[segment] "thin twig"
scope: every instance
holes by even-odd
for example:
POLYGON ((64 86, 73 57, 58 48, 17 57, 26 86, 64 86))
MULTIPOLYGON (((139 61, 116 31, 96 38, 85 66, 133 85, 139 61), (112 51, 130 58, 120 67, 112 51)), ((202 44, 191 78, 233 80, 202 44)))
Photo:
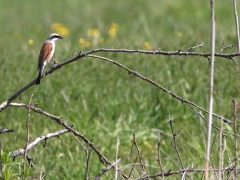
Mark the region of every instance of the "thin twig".
POLYGON ((219 135, 219 163, 218 170, 219 168, 218 173, 218 179, 221 180, 223 179, 223 172, 222 174, 223 170, 222 172, 223 166, 223 155, 222 151, 223 147, 222 142, 223 138, 222 134, 223 135, 222 131, 223 133, 223 123, 221 120, 221 125, 219 135))
POLYGON ((111 164, 107 167, 104 167, 95 178, 95 180, 100 180, 102 175, 112 168, 115 167, 118 162, 120 162, 120 159, 117 160, 117 161, 111 164))
MULTIPOLYGON (((119 139, 119 131, 118 131, 116 143, 116 152, 115 163, 116 161, 117 162, 118 156, 118 154, 119 142, 120 144, 119 139)), ((118 178, 118 168, 117 163, 116 162, 116 164, 115 169, 115 180, 119 179, 118 178)))
MULTIPOLYGON (((213 152, 214 145, 217 137, 217 134, 215 134, 212 144, 210 152, 211 161, 212 163, 212 169, 216 169, 214 161, 212 153, 213 154, 212 152, 213 152)), ((218 179, 218 176, 216 171, 214 171, 215 178, 218 179)))
POLYGON ((193 47, 188 48, 185 52, 189 52, 188 51, 196 48, 200 48, 198 47, 202 48, 205 44, 206 43, 202 42, 198 45, 193 47))
MULTIPOLYGON (((161 149, 159 150, 164 154, 172 161, 174 165, 180 169, 181 169, 179 165, 165 152, 161 149)), ((164 173, 164 175, 165 175, 165 174, 164 173)))
MULTIPOLYGON (((237 179, 237 177, 238 171, 237 173, 238 165, 238 142, 237 144, 238 139, 235 135, 234 137, 234 155, 235 159, 234 174, 234 179, 237 179)), ((234 110, 233 114, 234 124, 234 134, 236 135, 238 132, 238 128, 236 124, 237 124, 237 108, 238 104, 235 99, 231 100, 233 101, 234 110)))
POLYGON ((132 172, 135 166, 138 159, 138 156, 137 156, 134 162, 135 163, 131 163, 132 165, 130 172, 127 179, 131 179, 130 178, 132 174, 132 172))
MULTIPOLYGON (((29 132, 30 127, 29 129, 30 123, 30 114, 31 110, 32 109, 28 108, 28 116, 26 122, 26 127, 27 133, 26 142, 24 154, 24 158, 22 170, 22 179, 25 179, 25 168, 26 164, 27 154, 28 149, 27 148, 29 143, 30 137, 30 130, 29 132)), ((32 100, 33 94, 32 94, 29 101, 29 107, 30 107, 32 100)))
POLYGON ((205 166, 205 180, 208 180, 209 178, 209 172, 208 174, 209 168, 210 149, 211 139, 212 123, 213 105, 213 94, 214 76, 214 65, 215 55, 214 57, 215 51, 215 19, 214 4, 214 0, 210 0, 210 4, 211 20, 211 41, 210 39, 211 45, 211 51, 210 70, 210 74, 209 91, 209 95, 208 112, 209 112, 208 117, 208 128, 207 135, 206 148, 205 159, 206 157, 205 166))
MULTIPOLYGON (((81 145, 84 150, 86 157, 86 166, 85 179, 87 180, 91 179, 89 177, 89 164, 91 152, 91 150, 89 150, 80 142, 76 136, 76 135, 71 132, 71 133, 77 142, 81 145)), ((73 125, 72 126, 73 128, 73 125)))
MULTIPOLYGON (((103 57, 94 55, 89 55, 86 57, 91 57, 103 60, 105 60, 114 64, 126 70, 130 74, 132 74, 141 79, 148 82, 153 85, 165 92, 169 94, 174 98, 182 102, 183 103, 185 103, 190 106, 191 105, 197 108, 206 113, 210 113, 209 112, 201 107, 186 99, 175 94, 169 90, 164 87, 160 85, 154 81, 148 78, 133 70, 132 70, 117 62, 108 58, 103 57)), ((230 120, 225 118, 223 118, 224 122, 229 124, 233 124, 234 123, 230 120)), ((218 115, 214 113, 212 113, 213 116, 219 118, 217 119, 222 119, 222 116, 218 115)))
POLYGON ((226 49, 230 49, 234 46, 232 45, 224 46, 224 39, 222 43, 222 47, 220 51, 221 54, 223 50, 226 49))
MULTIPOLYGON (((185 168, 187 169, 182 169, 178 171, 173 171, 165 172, 164 175, 166 177, 179 174, 183 174, 185 172, 200 173, 204 173, 205 171, 205 169, 197 169, 185 168)), ((141 180, 160 177, 163 175, 161 173, 157 173, 157 174, 150 175, 143 177, 137 179, 137 180, 141 180)), ((222 170, 229 172, 230 172, 234 170, 234 168, 232 167, 227 167, 222 170)), ((218 171, 218 169, 209 169, 209 171, 218 171)), ((238 171, 240 170, 239 168, 238 171)))
POLYGON ((176 139, 176 137, 179 133, 181 129, 180 129, 176 132, 174 132, 171 118, 169 116, 169 121, 172 132, 172 140, 171 144, 174 149, 176 152, 178 156, 179 161, 181 165, 182 169, 184 169, 184 168, 181 156, 177 146, 176 139))
MULTIPOLYGON (((35 112, 43 115, 54 121, 60 125, 64 127, 71 132, 76 136, 81 138, 98 156, 101 163, 106 163, 110 165, 112 164, 100 151, 96 148, 92 142, 88 140, 85 136, 80 133, 72 128, 72 124, 71 126, 66 124, 61 118, 61 117, 56 116, 42 110, 43 109, 38 108, 35 106, 29 106, 25 104, 21 103, 11 103, 11 106, 19 107, 22 108, 22 107, 27 108, 25 109, 31 108, 31 110, 35 112)), ((128 177, 119 170, 117 171, 125 178, 127 178, 128 177)))
POLYGON ((23 148, 16 150, 11 153, 11 156, 14 158, 19 155, 24 155, 25 151, 28 150, 32 149, 34 147, 38 144, 43 141, 47 141, 45 140, 53 138, 58 137, 63 134, 70 132, 69 130, 65 129, 61 130, 51 133, 46 134, 48 135, 43 135, 39 137, 38 137, 33 141, 23 148))
MULTIPOLYGON (((212 55, 210 54, 212 53, 192 52, 181 52, 180 50, 176 51, 163 51, 159 49, 157 51, 156 49, 151 51, 141 50, 116 49, 111 49, 99 48, 101 49, 96 49, 82 54, 81 51, 76 57, 75 54, 71 58, 71 59, 65 61, 57 64, 55 64, 48 70, 43 74, 42 78, 43 78, 50 74, 61 67, 76 61, 82 58, 89 56, 90 54, 94 54, 100 52, 106 52, 125 53, 138 53, 154 55, 174 56, 199 56, 207 58, 212 55)), ((7 100, 1 103, 0 106, 0 112, 9 106, 10 103, 23 92, 29 88, 35 85, 37 78, 25 86, 20 89, 15 93, 7 100)), ((233 58, 233 57, 238 56, 240 55, 240 53, 224 54, 219 53, 215 53, 214 56, 229 59, 233 61, 236 65, 236 63, 233 58)))
POLYGON ((158 137, 157 150, 158 150, 157 157, 155 157, 159 165, 160 170, 162 173, 162 180, 166 179, 164 177, 164 170, 162 166, 161 157, 161 153, 160 149, 161 145, 160 135, 160 131, 158 131, 158 137))
POLYGON ((139 149, 138 145, 136 141, 135 132, 133 134, 133 143, 135 146, 137 150, 140 164, 142 169, 142 173, 145 175, 147 175, 147 172, 144 165, 142 158, 142 156, 140 148, 139 149))
POLYGON ((90 161, 91 149, 89 149, 86 153, 86 172, 85 179, 88 180, 90 179, 89 174, 89 167, 90 161))
MULTIPOLYGON (((238 46, 238 53, 240 53, 240 40, 239 29, 239 25, 238 16, 237 9, 236 0, 233 0, 234 11, 235 19, 235 23, 236 31, 238 46)), ((239 68, 240 66, 240 56, 238 56, 239 60, 239 68)))

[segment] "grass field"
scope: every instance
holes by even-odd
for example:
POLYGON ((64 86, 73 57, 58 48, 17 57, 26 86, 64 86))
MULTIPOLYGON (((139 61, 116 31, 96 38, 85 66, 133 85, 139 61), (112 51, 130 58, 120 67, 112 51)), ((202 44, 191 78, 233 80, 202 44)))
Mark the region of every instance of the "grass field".
MULTIPOLYGON (((54 58, 60 62, 70 59, 73 53, 80 51, 84 52, 98 48, 118 48, 152 50, 160 48, 165 51, 184 50, 205 41, 205 46, 193 51, 204 52, 210 52, 210 20, 209 3, 205 1, 161 1, 157 0, 147 1, 142 0, 136 1, 123 0, 119 1, 88 1, 78 0, 66 1, 62 0, 54 1, 24 1, 21 5, 12 0, 1 2, 0 13, 1 34, 0 43, 0 103, 8 99, 11 95, 37 77, 37 64, 40 47, 50 33, 57 32, 63 35, 64 39, 57 42, 54 58)), ((74 124, 74 128, 88 138, 111 161, 115 161, 116 141, 118 130, 120 135, 119 157, 121 161, 118 167, 126 168, 126 172, 130 172, 130 165, 134 158, 128 159, 132 143, 132 135, 136 130, 136 137, 142 152, 143 160, 151 174, 160 172, 153 154, 157 152, 156 143, 159 136, 151 129, 159 129, 168 134, 172 134, 168 120, 171 115, 175 130, 182 129, 177 137, 179 147, 185 168, 194 162, 195 166, 200 169, 204 168, 206 131, 207 123, 199 118, 187 105, 182 103, 150 84, 105 61, 89 58, 83 58, 56 71, 42 80, 41 85, 32 87, 19 96, 14 102, 28 103, 33 92, 33 102, 38 103, 38 107, 57 116, 61 116, 66 123, 74 124)), ((151 79, 178 95, 185 98, 206 109, 208 100, 209 66, 207 59, 202 57, 184 56, 165 56, 138 54, 114 53, 98 53, 101 55, 117 61, 151 79)), ((85 154, 82 148, 75 140, 71 134, 62 135, 63 142, 57 138, 48 140, 45 149, 40 145, 29 151, 29 155, 34 158, 34 167, 29 175, 30 179, 37 179, 41 171, 47 176, 43 179, 83 179, 85 171, 85 154)), ((239 99, 239 74, 236 66, 231 60, 216 58, 215 67, 214 112, 232 120, 233 107, 231 98, 239 99)), ((13 129, 14 133, 0 135, 0 140, 3 147, 7 145, 11 151, 24 147, 26 138, 25 122, 27 117, 27 110, 13 107, 9 107, 0 113, 0 126, 6 128, 13 129)), ((220 52, 222 40, 227 45, 233 44, 234 48, 224 50, 224 53, 237 52, 233 8, 229 1, 216 2, 216 51, 220 52)), ((63 128, 47 118, 31 112, 30 136, 32 141, 37 137, 63 128)), ((174 161, 178 162, 177 155, 171 146, 171 136, 162 135, 162 148, 174 161)), ((90 177, 94 178, 103 167, 96 155, 92 152, 90 168, 90 177)), ((163 164, 166 171, 179 169, 163 154, 163 164)), ((228 136, 226 154, 232 154, 232 136, 228 136)), ((112 179, 113 172, 109 171, 102 179, 112 179)), ((214 123, 219 127, 221 122, 217 119, 213 119, 214 123)), ((225 130, 232 132, 232 127, 224 125, 225 130)), ((218 143, 213 146, 216 152, 218 143)), ((217 153, 213 158, 217 162, 217 153)))

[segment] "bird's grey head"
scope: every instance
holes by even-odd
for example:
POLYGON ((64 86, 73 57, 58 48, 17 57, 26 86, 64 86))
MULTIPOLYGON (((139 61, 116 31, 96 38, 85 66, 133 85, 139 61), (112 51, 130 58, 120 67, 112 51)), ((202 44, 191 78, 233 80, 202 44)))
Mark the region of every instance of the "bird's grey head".
POLYGON ((47 39, 47 40, 51 40, 56 41, 60 39, 63 39, 63 37, 56 33, 51 33, 53 34, 50 34, 48 38, 47 39))

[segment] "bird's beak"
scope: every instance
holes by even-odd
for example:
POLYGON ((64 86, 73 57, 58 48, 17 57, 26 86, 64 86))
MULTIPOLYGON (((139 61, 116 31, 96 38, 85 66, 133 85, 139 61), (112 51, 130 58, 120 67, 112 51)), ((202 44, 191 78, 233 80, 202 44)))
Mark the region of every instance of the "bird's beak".
POLYGON ((59 36, 59 39, 63 39, 63 37, 61 36, 59 36))

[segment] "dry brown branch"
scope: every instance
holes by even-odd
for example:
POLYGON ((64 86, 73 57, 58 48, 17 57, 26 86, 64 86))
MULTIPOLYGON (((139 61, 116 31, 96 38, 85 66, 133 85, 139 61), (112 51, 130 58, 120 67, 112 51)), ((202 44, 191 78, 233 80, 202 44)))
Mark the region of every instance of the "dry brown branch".
POLYGON ((176 132, 174 132, 173 128, 172 121, 169 116, 169 121, 172 132, 172 139, 171 144, 174 149, 176 152, 178 156, 179 161, 181 165, 182 169, 184 169, 184 168, 181 156, 180 157, 180 153, 177 146, 176 137, 180 132, 181 129, 180 129, 176 132))
MULTIPOLYGON (((132 74, 141 79, 148 82, 153 85, 157 87, 163 91, 169 94, 174 98, 182 102, 182 103, 186 103, 187 105, 195 107, 206 113, 208 113, 208 111, 199 106, 188 100, 175 94, 162 86, 150 79, 142 75, 137 72, 132 70, 117 62, 108 58, 103 57, 94 55, 89 55, 86 57, 91 57, 99 59, 108 61, 128 71, 130 75, 131 74, 132 74)), ((223 119, 224 122, 229 124, 233 124, 233 122, 231 120, 224 118, 223 119)), ((212 115, 220 119, 222 119, 221 116, 214 113, 212 113, 212 115)))
POLYGON ((224 40, 222 43, 222 47, 220 51, 220 53, 224 52, 222 51, 226 49, 230 49, 234 46, 232 45, 230 45, 224 46, 224 40))
POLYGON ((14 159, 16 156, 23 155, 25 154, 26 150, 30 150, 31 149, 41 142, 43 141, 47 141, 49 139, 56 137, 58 137, 63 134, 70 132, 68 129, 62 129, 64 130, 60 130, 52 133, 47 133, 49 134, 38 137, 33 141, 23 148, 13 151, 11 154, 11 155, 14 159))
POLYGON ((89 164, 91 152, 91 150, 85 147, 80 141, 81 140, 77 140, 79 139, 72 133, 71 133, 77 142, 81 145, 84 150, 86 157, 86 167, 85 178, 86 180, 90 179, 89 176, 89 164))
POLYGON ((137 150, 138 156, 142 170, 142 172, 145 176, 146 175, 148 174, 145 168, 142 158, 142 156, 140 148, 139 149, 138 145, 136 141, 135 132, 133 134, 133 144, 136 148, 137 150))
MULTIPOLYGON (((238 53, 240 53, 240 40, 239 29, 239 25, 238 16, 237 9, 236 0, 233 0, 234 13, 235 17, 235 25, 237 38, 238 46, 238 53)), ((239 67, 240 65, 240 55, 239 57, 239 67)))
MULTIPOLYGON (((135 163, 131 163, 132 165, 130 172, 128 176, 128 180, 130 178, 135 167, 136 163, 138 159, 138 156, 137 156, 134 162, 135 163)), ((133 146, 132 145, 132 147, 133 147, 133 146)))
POLYGON ((187 52, 193 49, 201 47, 199 48, 202 48, 205 44, 206 43, 202 42, 198 45, 193 47, 189 47, 186 51, 183 52, 187 52))
MULTIPOLYGON (((101 163, 106 163, 110 165, 112 164, 100 151, 96 148, 92 142, 88 140, 85 136, 80 133, 72 128, 72 125, 70 126, 65 123, 61 118, 61 117, 56 116, 44 111, 39 108, 38 108, 35 106, 31 106, 21 103, 11 103, 10 106, 18 107, 20 108, 24 108, 28 109, 29 108, 33 111, 37 113, 41 114, 49 118, 54 121, 60 125, 64 127, 73 134, 74 134, 74 136, 80 137, 98 156, 101 163)), ((120 171, 118 170, 119 173, 125 178, 127 178, 127 176, 120 171)))
POLYGON ((90 160, 91 150, 88 150, 86 153, 86 168, 85 179, 88 180, 90 179, 89 174, 89 168, 90 160))
MULTIPOLYGON (((166 152, 161 149, 159 150, 168 157, 171 161, 172 163, 173 161, 173 164, 177 167, 179 168, 177 169, 181 169, 179 165, 169 156, 166 152)), ((164 174, 165 176, 165 173, 164 174)))
POLYGON ((223 148, 222 142, 223 140, 223 124, 221 120, 221 126, 219 134, 219 161, 218 165, 219 163, 218 167, 219 171, 218 169, 218 179, 221 180, 223 179, 223 172, 222 174, 223 170, 222 172, 223 166, 223 152, 222 154, 223 150, 222 152, 223 148))
MULTIPOLYGON (((30 123, 30 114, 31 110, 32 109, 28 108, 28 116, 26 122, 26 132, 27 130, 26 144, 24 150, 24 160, 22 170, 23 168, 22 175, 22 179, 26 179, 24 178, 25 176, 25 168, 26 164, 27 154, 28 149, 27 149, 30 139, 30 133, 29 129, 30 123)), ((29 103, 28 105, 30 106, 32 101, 33 93, 30 98, 29 103)))
POLYGON ((25 104, 21 103, 11 103, 11 106, 17 107, 24 108, 28 109, 29 108, 33 111, 37 113, 41 114, 49 118, 54 121, 60 125, 64 127, 74 134, 75 136, 79 137, 94 150, 99 157, 102 163, 107 162, 105 163, 111 164, 111 162, 101 154, 99 150, 94 146, 92 142, 88 140, 85 136, 80 133, 72 128, 72 127, 68 125, 63 121, 62 121, 61 117, 53 115, 40 109, 35 106, 29 106, 25 104))
MULTIPOLYGON (((199 117, 207 122, 208 122, 208 119, 203 116, 203 115, 195 110, 194 107, 190 106, 192 108, 193 112, 197 114, 199 117)), ((227 136, 227 134, 231 135, 235 137, 240 138, 240 135, 239 134, 235 134, 231 132, 224 131, 222 132, 224 136, 227 136)), ((218 131, 220 132, 220 128, 219 128, 214 124, 212 122, 212 127, 218 131)))
MULTIPOLYGON (((63 66, 78 60, 84 57, 91 57, 100 59, 105 60, 114 64, 124 69, 145 81, 146 81, 159 88, 165 92, 169 94, 174 98, 182 102, 195 107, 206 113, 208 113, 208 111, 201 107, 186 99, 175 94, 152 80, 148 78, 143 76, 137 72, 130 69, 124 66, 117 62, 104 57, 92 55, 92 54, 100 52, 105 52, 126 53, 139 53, 155 55, 157 54, 160 55, 171 56, 175 55, 180 56, 184 55, 187 56, 200 56, 210 58, 208 57, 212 54, 208 53, 201 53, 183 52, 179 51, 181 50, 175 51, 161 51, 160 49, 156 50, 148 51, 142 50, 138 50, 116 49, 105 49, 101 48, 103 49, 97 49, 81 54, 81 52, 76 56, 75 57, 76 53, 72 56, 72 58, 68 60, 58 64, 54 64, 49 70, 47 70, 43 76, 43 78, 63 66)), ((32 86, 35 85, 36 79, 35 79, 27 85, 22 88, 19 90, 7 100, 1 103, 0 106, 0 112, 4 109, 8 107, 11 102, 23 92, 32 86)), ((240 55, 237 53, 229 54, 225 54, 215 53, 215 56, 230 59, 233 57, 238 56, 240 55)), ((224 122, 227 123, 233 123, 230 119, 223 118, 224 122)), ((214 113, 212 115, 218 118, 221 119, 221 116, 214 113)))
POLYGON ((213 101, 213 97, 214 79, 214 73, 215 51, 215 17, 214 0, 210 0, 210 5, 211 23, 211 36, 210 40, 211 44, 211 55, 210 64, 209 83, 209 93, 208 112, 208 124, 206 145, 205 158, 205 180, 208 180, 209 178, 209 167, 210 151, 211 137, 212 127, 213 101))
POLYGON ((112 168, 113 168, 118 164, 116 163, 120 162, 120 159, 117 160, 117 161, 111 164, 107 167, 104 167, 95 178, 95 180, 100 180, 102 175, 112 168))
MULTIPOLYGON (((185 168, 187 169, 183 169, 178 171, 173 171, 165 172, 164 175, 166 177, 176 175, 183 174, 184 172, 193 173, 204 173, 205 171, 205 169, 199 169, 185 168)), ((153 178, 162 177, 162 174, 160 173, 155 173, 157 174, 150 175, 136 179, 139 180, 143 180, 153 178)), ((234 168, 232 167, 227 167, 222 170, 229 172, 230 172, 234 170, 234 168)), ((218 171, 218 169, 209 169, 209 171, 218 171)), ((240 170, 239 168, 238 171, 240 170)))
MULTIPOLYGON (((235 159, 234 174, 234 179, 238 178, 237 177, 238 171, 237 173, 238 163, 238 139, 235 135, 234 137, 234 155, 235 159)), ((238 104, 235 99, 231 100, 233 101, 233 106, 234 106, 233 110, 234 110, 233 114, 234 124, 234 134, 236 135, 238 133, 237 118, 237 114, 238 104)))
POLYGON ((164 176, 164 169, 162 165, 161 158, 161 150, 160 152, 161 144, 160 135, 160 131, 158 131, 158 136, 159 134, 158 138, 157 149, 157 156, 155 156, 156 161, 157 160, 160 170, 162 174, 162 179, 164 180, 165 179, 164 176))
MULTIPOLYGON (((119 143, 120 143, 119 140, 119 130, 117 135, 116 142, 116 154, 115 161, 116 163, 118 159, 118 155, 119 143)), ((115 169, 115 180, 119 179, 118 178, 118 169, 117 162, 114 169, 115 169)))
MULTIPOLYGON (((213 150, 214 146, 217 136, 217 134, 215 134, 211 147, 210 154, 212 165, 212 169, 216 169, 216 168, 213 156, 213 150)), ((218 176, 216 171, 214 171, 215 180, 216 179, 218 179, 218 176)))

